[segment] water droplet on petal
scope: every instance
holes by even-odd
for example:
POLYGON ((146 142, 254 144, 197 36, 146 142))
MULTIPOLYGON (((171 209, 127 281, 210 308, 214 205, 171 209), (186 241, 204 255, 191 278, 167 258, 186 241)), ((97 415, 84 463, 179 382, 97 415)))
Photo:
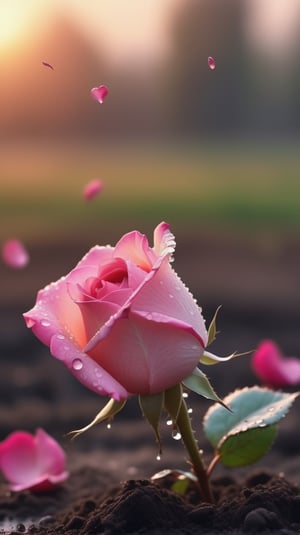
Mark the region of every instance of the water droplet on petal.
POLYGON ((101 192, 103 188, 103 184, 100 180, 96 179, 92 180, 86 184, 83 190, 83 196, 85 200, 89 201, 93 199, 101 192))
POLYGON ((269 407, 268 410, 268 412, 274 412, 275 408, 273 407, 269 407))
POLYGON ((161 456, 159 455, 157 455, 156 458, 157 461, 160 461, 161 460, 161 456))
POLYGON ((171 294, 169 294, 169 297, 172 299, 175 297, 171 294))
POLYGON ((193 413, 193 409, 191 408, 189 408, 187 412, 189 413, 187 414, 192 414, 193 413))
POLYGON ((41 325, 45 327, 49 327, 51 325, 49 321, 44 319, 44 320, 41 321, 41 325))
POLYGON ((216 66, 216 65, 215 61, 213 57, 209 56, 208 59, 208 65, 211 70, 215 70, 216 66))
POLYGON ((29 262, 29 256, 22 243, 19 240, 13 239, 5 242, 2 249, 2 256, 3 260, 7 265, 16 269, 24 268, 29 262))
POLYGON ((81 370, 83 367, 83 363, 81 359, 77 358, 75 358, 72 363, 72 368, 77 371, 81 370))
POLYGON ((57 337, 57 339, 62 340, 66 339, 65 338, 65 336, 61 334, 58 334, 57 337))
POLYGON ((100 85, 99 87, 95 87, 91 89, 91 93, 92 97, 96 100, 101 104, 103 103, 108 94, 108 87, 105 85, 100 85))
POLYGON ((169 426, 171 426, 173 423, 174 422, 170 419, 166 421, 166 425, 169 426))
POLYGON ((182 398, 188 398, 188 393, 184 392, 183 392, 182 396, 184 397, 182 398))
POLYGON ((109 431, 110 430, 112 426, 111 427, 111 423, 107 423, 106 427, 109 431))

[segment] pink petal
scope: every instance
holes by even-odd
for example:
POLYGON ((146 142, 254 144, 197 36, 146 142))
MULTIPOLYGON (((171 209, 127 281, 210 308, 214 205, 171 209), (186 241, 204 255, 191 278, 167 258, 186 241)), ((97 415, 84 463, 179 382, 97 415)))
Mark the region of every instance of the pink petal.
POLYGON ((53 70, 54 70, 54 67, 49 63, 45 61, 42 61, 42 64, 47 67, 53 70))
POLYGON ((84 186, 83 195, 85 199, 85 200, 89 201, 93 199, 101 192, 103 188, 103 184, 100 180, 96 179, 87 183, 85 187, 84 186))
POLYGON ((160 392, 182 381, 196 366, 203 351, 203 347, 194 335, 183 328, 173 324, 164 322, 162 318, 157 318, 162 322, 148 320, 130 312, 127 318, 118 317, 113 327, 95 348, 91 352, 93 359, 99 361, 104 368, 132 394, 150 394, 160 392), (122 359, 115 357, 122 354, 122 359))
POLYGON ((105 85, 100 85, 99 87, 95 87, 91 89, 91 93, 92 97, 96 100, 101 104, 103 103, 108 94, 108 87, 105 85))
POLYGON ((134 264, 146 271, 150 271, 157 257, 153 251, 149 246, 148 240, 146 236, 137 231, 133 231, 128 233, 123 236, 115 246, 114 257, 119 257, 124 259, 129 260, 134 264))
POLYGON ((23 315, 27 326, 32 329, 35 335, 45 344, 49 345, 53 335, 59 333, 63 336, 73 336, 74 342, 83 347, 86 343, 86 332, 81 312, 77 304, 73 302, 69 295, 65 277, 63 277, 56 282, 52 283, 42 290, 38 292, 36 303, 33 308, 23 315))
POLYGON ((53 356, 64 362, 64 363, 74 376, 84 385, 91 390, 101 395, 107 395, 117 400, 127 399, 130 394, 123 386, 96 362, 91 359, 86 353, 75 347, 71 341, 59 335, 56 335, 52 337, 50 349, 53 356))
POLYGON ((66 458, 64 451, 58 443, 48 434, 41 428, 39 428, 36 433, 35 439, 35 443, 37 455, 37 461, 39 465, 40 472, 43 474, 47 474, 53 476, 59 476, 65 470, 66 458))
POLYGON ((195 336, 201 338, 203 348, 207 346, 208 337, 201 309, 195 301, 192 295, 168 262, 165 260, 155 274, 151 280, 142 287, 132 302, 131 311, 146 317, 154 311, 157 314, 167 317, 172 317, 174 321, 177 320, 191 327, 195 336))
POLYGON ((170 232, 170 225, 164 222, 162 222, 155 228, 154 233, 154 248, 155 253, 159 256, 163 256, 167 253, 171 255, 174 253, 176 244, 174 235, 170 232))
POLYGON ((7 241, 4 245, 2 249, 2 256, 4 261, 7 265, 16 269, 24 268, 29 262, 29 256, 27 252, 22 243, 19 240, 13 239, 7 241))
POLYGON ((208 59, 208 65, 211 70, 215 70, 216 66, 216 65, 215 61, 213 57, 209 56, 208 59))
POLYGON ((67 478, 68 474, 65 468, 65 456, 63 451, 57 442, 44 431, 39 429, 35 437, 29 433, 21 431, 17 431, 8 436, 0 445, 0 467, 3 473, 10 485, 11 490, 17 491, 28 489, 37 491, 44 490, 49 490, 67 478))
POLYGON ((294 385, 300 382, 300 359, 293 357, 284 357, 279 348, 272 340, 264 340, 258 347, 252 358, 252 367, 255 374, 266 384, 270 386, 277 387, 290 385, 294 385))

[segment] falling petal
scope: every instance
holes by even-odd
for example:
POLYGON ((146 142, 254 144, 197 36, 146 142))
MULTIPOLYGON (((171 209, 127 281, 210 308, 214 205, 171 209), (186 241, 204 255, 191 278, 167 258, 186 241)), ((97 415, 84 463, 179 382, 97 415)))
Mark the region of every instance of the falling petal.
POLYGON ((215 61, 213 57, 209 56, 208 59, 208 65, 211 70, 215 70, 216 66, 216 65, 215 61))
POLYGON ((2 249, 2 256, 3 260, 7 265, 16 269, 24 268, 28 264, 29 260, 29 256, 27 252, 22 243, 19 240, 13 239, 5 242, 2 249))
POLYGON ((295 385, 300 383, 300 359, 295 357, 286 357, 282 354, 278 345, 271 340, 265 340, 260 343, 252 358, 252 367, 255 374, 267 385, 275 388, 290 385, 295 385))
POLYGON ((43 61, 42 60, 42 64, 47 67, 53 70, 54 70, 54 68, 50 63, 43 61))
POLYGON ((104 85, 99 85, 101 86, 97 87, 91 89, 91 93, 92 97, 96 100, 101 104, 103 103, 108 94, 108 87, 104 85))
POLYGON ((88 201, 92 200, 95 196, 101 192, 103 188, 103 184, 100 180, 95 180, 88 182, 84 188, 83 193, 84 198, 88 201))

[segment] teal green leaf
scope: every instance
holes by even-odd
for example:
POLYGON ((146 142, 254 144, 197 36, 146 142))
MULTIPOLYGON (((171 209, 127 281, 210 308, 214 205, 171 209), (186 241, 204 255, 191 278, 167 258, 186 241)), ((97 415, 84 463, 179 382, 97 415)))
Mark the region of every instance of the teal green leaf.
POLYGON ((216 401, 224 406, 226 406, 216 393, 214 390, 207 377, 200 369, 196 367, 193 371, 192 374, 185 378, 182 382, 184 386, 198 394, 206 398, 211 400, 216 401))
POLYGON ((179 413, 183 399, 182 394, 182 389, 181 384, 179 384, 165 391, 164 405, 171 418, 174 424, 175 422, 176 424, 179 413))
POLYGON ((215 340, 217 332, 216 327, 216 321, 218 313, 221 307, 221 304, 217 309, 211 322, 208 329, 208 339, 207 346, 209 345, 215 340))
POLYGON ((72 435, 72 438, 77 438, 77 437, 91 428, 95 425, 100 423, 105 420, 110 420, 123 408, 126 403, 126 400, 121 401, 117 401, 111 398, 108 402, 103 408, 90 423, 86 426, 80 429, 72 431, 67 434, 72 435))
POLYGON ((273 424, 262 428, 253 428, 246 431, 231 435, 229 433, 225 438, 218 446, 218 454, 222 463, 229 467, 237 467, 251 464, 257 461, 268 452, 274 441, 277 433, 277 425, 273 424))
POLYGON ((216 454, 220 456, 221 461, 229 466, 239 466, 252 463, 265 454, 272 444, 276 434, 276 425, 288 412, 293 402, 299 394, 298 392, 290 394, 258 387, 254 387, 235 391, 223 400, 230 407, 231 413, 218 405, 211 406, 204 418, 204 431, 209 441, 216 450, 216 454))
POLYGON ((156 394, 150 395, 139 395, 139 401, 140 407, 144 416, 148 422, 154 430, 159 447, 159 452, 161 455, 161 439, 159 431, 159 425, 161 414, 163 408, 164 402, 164 392, 156 394))

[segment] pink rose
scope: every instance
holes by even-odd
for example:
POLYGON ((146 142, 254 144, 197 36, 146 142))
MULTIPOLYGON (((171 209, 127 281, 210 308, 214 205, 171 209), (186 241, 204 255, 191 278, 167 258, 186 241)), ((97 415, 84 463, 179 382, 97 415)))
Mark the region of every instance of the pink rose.
POLYGON ((4 441, 0 443, 0 468, 8 482, 11 490, 16 491, 21 491, 27 489, 37 492, 44 491, 49 491, 61 483, 68 477, 68 473, 65 469, 65 456, 64 452, 58 443, 41 428, 37 430, 35 436, 23 431, 16 431, 10 434, 4 441))
POLYGON ((165 390, 179 383, 192 373, 202 355, 207 342, 207 332, 202 314, 193 297, 170 265, 171 255, 174 251, 175 242, 167 224, 163 222, 154 230, 154 247, 149 247, 147 237, 136 231, 125 234, 115 246, 94 246, 67 276, 48 286, 38 293, 36 306, 24 315, 26 323, 40 340, 50 347, 52 355, 63 362, 79 381, 98 394, 108 395, 116 400, 124 400, 134 394, 154 394, 165 390))

